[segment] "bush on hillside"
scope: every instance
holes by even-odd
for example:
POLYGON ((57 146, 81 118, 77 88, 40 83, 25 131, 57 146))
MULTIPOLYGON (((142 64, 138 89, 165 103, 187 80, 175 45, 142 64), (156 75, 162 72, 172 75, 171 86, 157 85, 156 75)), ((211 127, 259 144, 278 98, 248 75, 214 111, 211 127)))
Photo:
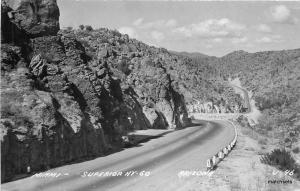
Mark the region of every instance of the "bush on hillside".
POLYGON ((297 164, 291 153, 287 151, 284 149, 275 149, 272 151, 262 156, 260 159, 262 163, 274 166, 280 170, 285 171, 287 170, 292 171, 294 170, 294 174, 299 180, 300 176, 300 168, 297 164))
POLYGON ((93 31, 93 30, 92 26, 88 25, 86 25, 85 28, 87 31, 93 31))
POLYGON ((79 29, 82 30, 84 30, 84 25, 79 25, 79 29))

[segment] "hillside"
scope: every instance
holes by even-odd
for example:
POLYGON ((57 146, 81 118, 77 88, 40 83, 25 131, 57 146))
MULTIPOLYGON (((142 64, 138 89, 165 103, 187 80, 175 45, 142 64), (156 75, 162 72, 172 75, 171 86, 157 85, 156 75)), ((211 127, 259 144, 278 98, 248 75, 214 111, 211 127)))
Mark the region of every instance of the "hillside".
POLYGON ((183 52, 173 51, 169 51, 172 53, 176 55, 189 57, 190 58, 197 59, 197 58, 199 59, 211 57, 209 56, 208 55, 197 52, 183 52))
POLYGON ((254 94, 254 98, 259 109, 263 112, 264 116, 258 128, 262 131, 268 134, 272 132, 284 132, 281 136, 282 144, 291 146, 293 142, 297 141, 297 137, 299 137, 300 125, 299 127, 300 119, 299 113, 300 109, 300 104, 299 100, 300 94, 300 76, 300 49, 294 50, 272 51, 253 53, 254 54, 243 52, 242 53, 236 52, 222 57, 216 64, 220 66, 221 65, 220 69, 226 73, 226 75, 235 76, 239 78, 247 89, 252 90, 254 94))
MULTIPOLYGON (((281 144, 290 147, 298 140, 300 128, 300 118, 299 114, 300 108, 300 104, 299 100, 300 94, 300 76, 300 49, 296 49, 295 50, 269 51, 253 53, 248 53, 244 51, 236 51, 224 56, 220 58, 212 57, 200 58, 202 57, 190 57, 196 64, 201 65, 205 63, 216 70, 215 74, 220 74, 222 75, 224 79, 233 78, 231 79, 238 78, 242 81, 242 86, 253 92, 253 97, 259 109, 263 114, 259 124, 255 128, 257 131, 270 137, 271 136, 280 140, 281 144)), ((211 78, 218 77, 218 75, 216 75, 211 78)))
POLYGON ((237 104, 241 104, 242 101, 238 95, 232 93, 232 88, 225 83, 221 75, 216 77, 216 69, 209 65, 205 61, 200 64, 191 59, 180 54, 179 55, 162 48, 157 48, 143 43, 134 39, 130 39, 127 35, 123 35, 118 32, 103 28, 91 31, 81 30, 63 30, 62 33, 76 36, 79 42, 81 42, 85 49, 91 60, 97 56, 99 49, 107 50, 112 52, 107 59, 114 76, 119 79, 120 79, 122 84, 131 86, 139 92, 150 92, 145 96, 139 96, 142 97, 152 96, 152 100, 156 100, 155 95, 150 91, 155 91, 149 85, 162 77, 160 73, 156 74, 150 71, 155 68, 159 68, 159 70, 164 71, 169 75, 173 88, 184 96, 185 103, 191 104, 198 100, 203 103, 210 101, 212 101, 216 104, 220 104, 221 100, 225 102, 229 108, 237 104), (142 81, 141 83, 144 87, 137 86, 135 80, 142 81), (129 39, 125 42, 118 39, 122 38, 129 39), (144 66, 149 65, 146 67, 139 67, 139 65, 144 66))

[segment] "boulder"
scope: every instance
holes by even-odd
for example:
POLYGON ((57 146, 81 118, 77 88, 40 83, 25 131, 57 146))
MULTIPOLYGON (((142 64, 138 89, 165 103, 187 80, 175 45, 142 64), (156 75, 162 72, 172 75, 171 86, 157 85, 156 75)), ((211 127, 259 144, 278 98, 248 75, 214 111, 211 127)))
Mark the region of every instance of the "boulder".
POLYGON ((46 71, 46 64, 47 66, 46 60, 42 59, 40 54, 36 56, 31 60, 29 67, 32 71, 32 73, 36 76, 42 76, 46 71))

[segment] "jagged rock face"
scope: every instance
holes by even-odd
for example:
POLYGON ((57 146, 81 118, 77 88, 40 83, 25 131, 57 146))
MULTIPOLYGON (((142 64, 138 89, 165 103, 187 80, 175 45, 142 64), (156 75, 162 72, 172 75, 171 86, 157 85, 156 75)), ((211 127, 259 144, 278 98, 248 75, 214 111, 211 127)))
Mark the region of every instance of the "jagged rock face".
POLYGON ((185 101, 181 92, 178 91, 178 87, 173 81, 167 68, 167 65, 175 63, 167 51, 148 46, 138 41, 131 39, 126 35, 122 35, 118 32, 105 29, 100 29, 94 32, 76 31, 76 37, 83 45, 88 55, 92 57, 100 57, 101 59, 106 61, 111 70, 114 77, 121 80, 121 87, 122 91, 126 91, 126 88, 130 87, 134 92, 136 98, 143 109, 143 112, 149 122, 151 128, 180 128, 186 125, 187 121, 187 112, 185 106, 185 101))
POLYGON ((1 119, 0 123, 1 133, 1 165, 6 168, 1 168, 1 181, 7 181, 16 174, 25 172, 28 166, 34 171, 43 170, 83 158, 100 156, 122 146, 122 136, 133 130, 153 128, 182 128, 188 121, 183 97, 176 89, 169 74, 161 63, 155 59, 159 54, 156 49, 152 50, 145 44, 129 39, 127 35, 121 35, 113 31, 106 30, 101 33, 95 33, 102 38, 87 37, 88 46, 84 46, 83 42, 78 34, 61 32, 55 36, 58 29, 58 9, 55 1, 45 0, 31 0, 10 1, 2 1, 2 18, 1 27, 5 42, 14 42, 9 44, 1 44, 1 119), (93 50, 95 54, 91 54, 90 50, 93 50))
POLYGON ((56 35, 59 29, 59 9, 57 5, 56 0, 2 0, 2 18, 4 19, 2 23, 2 29, 4 41, 18 40, 20 37, 22 40, 22 31, 26 35, 30 37, 35 37, 47 35, 56 35), (11 29, 14 28, 15 34, 9 34, 9 33, 14 31, 6 31, 11 29), (17 36, 11 36, 15 35, 17 36))
POLYGON ((34 171, 45 170, 50 167, 54 167, 58 165, 85 157, 96 156, 103 153, 106 149, 103 137, 103 133, 102 129, 91 123, 87 120, 79 108, 78 104, 70 97, 66 95, 56 95, 43 91, 11 90, 5 89, 2 93, 5 102, 0 103, 6 108, 3 108, 3 115, 1 121, 1 129, 4 129, 6 133, 3 135, 1 147, 2 151, 2 176, 2 180, 7 180, 15 174, 21 173, 25 173, 28 165, 34 171), (14 102, 7 97, 12 97, 16 98, 14 102))
POLYGON ((27 64, 20 51, 20 47, 3 44, 1 52, 5 55, 1 58, 2 65, 1 72, 1 110, 2 152, 2 174, 1 180, 7 180, 15 174, 24 173, 28 165, 33 170, 42 170, 86 157, 93 157, 105 154, 110 148, 122 145, 121 136, 134 129, 146 129, 150 127, 150 123, 145 116, 133 90, 129 88, 122 90, 119 81, 113 78, 107 62, 100 57, 88 62, 85 51, 79 42, 71 35, 61 35, 57 36, 39 37, 30 40, 31 56, 27 55, 31 61, 27 64))

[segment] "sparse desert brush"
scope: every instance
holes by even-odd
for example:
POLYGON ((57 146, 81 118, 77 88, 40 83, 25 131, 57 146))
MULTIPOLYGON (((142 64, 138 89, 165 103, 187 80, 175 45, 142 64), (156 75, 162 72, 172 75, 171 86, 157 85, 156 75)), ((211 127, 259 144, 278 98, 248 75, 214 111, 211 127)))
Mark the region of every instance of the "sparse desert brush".
POLYGON ((284 149, 274 149, 274 150, 269 153, 268 153, 261 157, 261 162, 267 164, 274 166, 278 166, 278 168, 282 170, 291 169, 294 167, 295 163, 295 161, 290 153, 284 149))
POLYGON ((293 157, 290 152, 289 152, 284 149, 275 149, 269 153, 265 154, 266 155, 261 156, 260 160, 262 163, 274 166, 280 170, 285 171, 287 170, 294 171, 294 174, 299 180, 300 176, 300 170, 299 165, 298 165, 293 157))
POLYGON ((79 25, 79 29, 82 30, 84 30, 84 25, 80 24, 82 25, 79 25))
POLYGON ((93 30, 92 26, 88 25, 86 25, 85 28, 87 31, 93 31, 93 30))

